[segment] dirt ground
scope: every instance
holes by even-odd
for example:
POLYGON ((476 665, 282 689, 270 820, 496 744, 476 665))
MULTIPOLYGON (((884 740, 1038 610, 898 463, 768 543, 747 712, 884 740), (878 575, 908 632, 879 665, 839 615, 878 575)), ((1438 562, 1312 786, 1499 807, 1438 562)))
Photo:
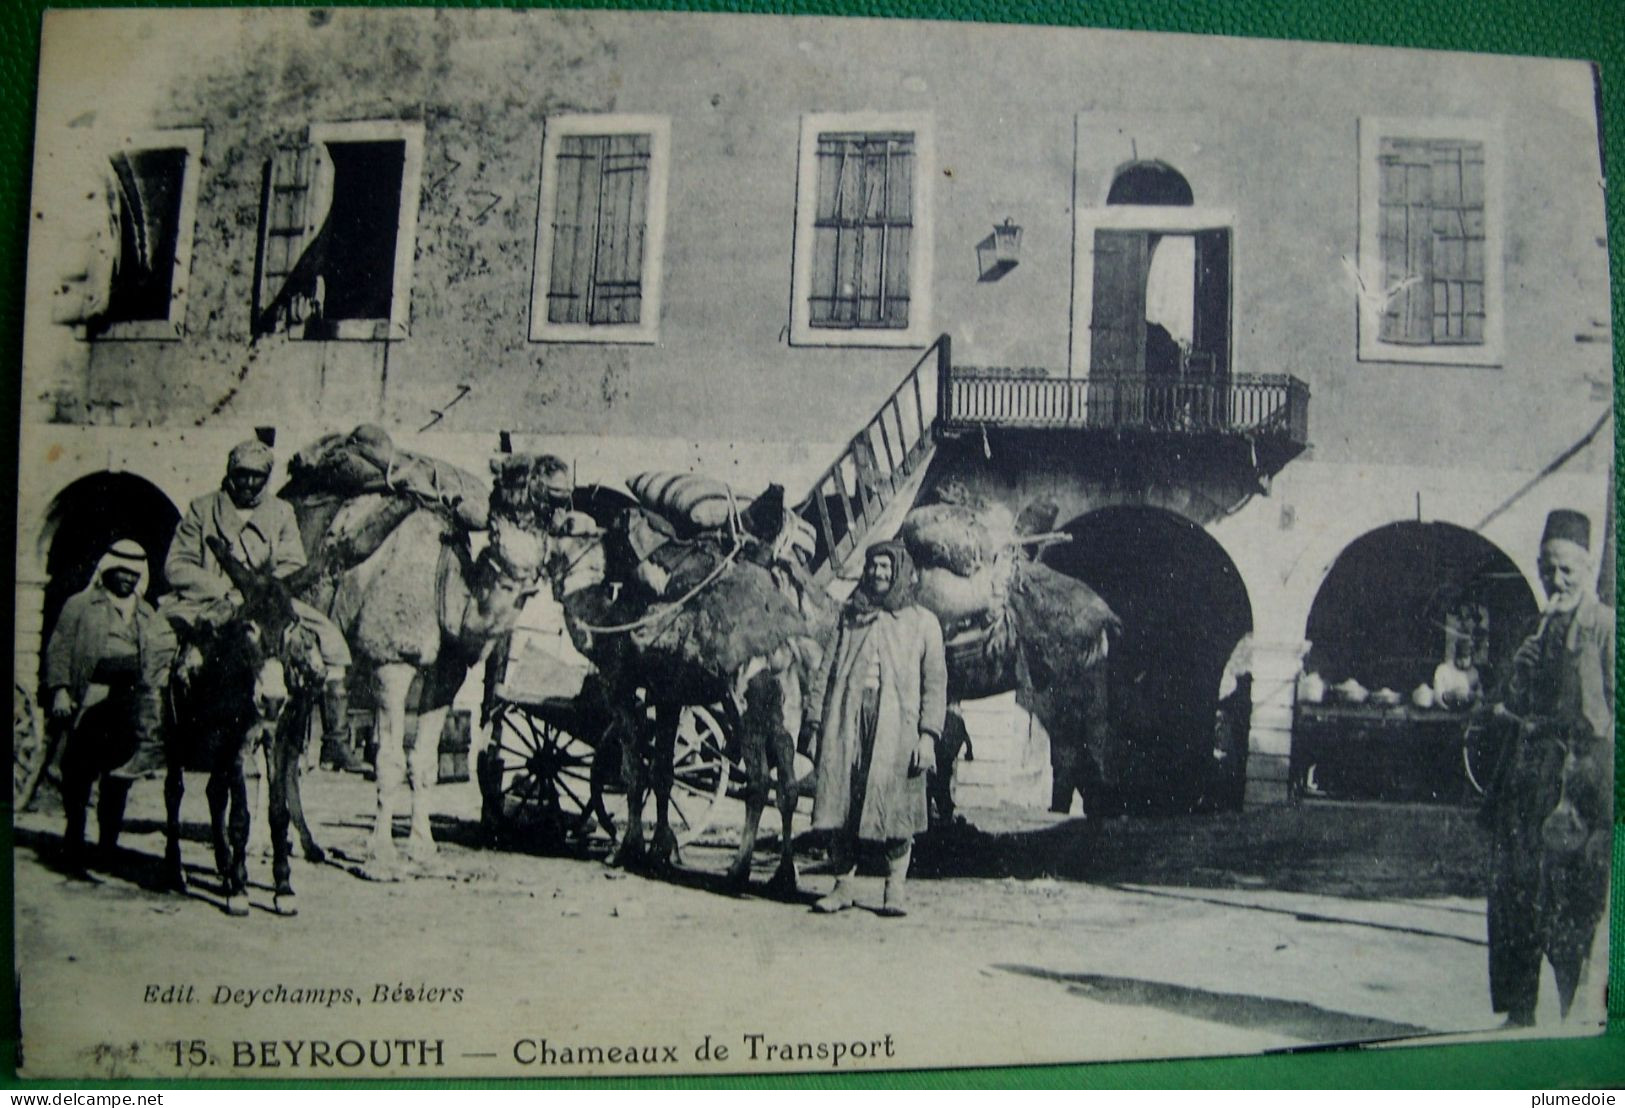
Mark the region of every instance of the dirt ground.
POLYGON ((1466 807, 1315 802, 1219 816, 1091 821, 1012 809, 962 811, 963 823, 920 842, 909 917, 878 917, 879 879, 871 879, 858 909, 823 917, 808 907, 831 883, 810 853, 801 855, 801 898, 789 903, 765 896, 774 836, 761 843, 753 895, 728 896, 720 878, 730 856, 737 807, 685 851, 680 871, 660 880, 607 868, 602 838, 564 857, 481 845, 472 784, 436 789, 438 857, 431 867, 394 884, 362 880, 349 869, 371 824, 373 786, 358 776, 318 770, 305 779, 314 832, 334 856, 324 866, 296 862, 297 916, 273 913, 266 860, 253 858, 250 916, 223 913, 208 862, 202 780, 188 780, 185 853, 193 889, 185 896, 159 892, 161 785, 136 786, 120 851, 88 882, 67 877, 57 862, 62 817, 49 801, 16 818, 15 878, 25 1071, 27 1075, 342 1077, 300 1044, 354 1040, 375 1045, 361 1075, 541 1077, 662 1070, 722 1072, 972 1065, 1247 1052, 1494 1028, 1484 973, 1484 838, 1466 807), (614 1044, 650 1049, 628 1064, 558 1052, 614 1044), (379 1066, 375 1041, 400 1038, 441 1044, 429 1054, 396 1045, 379 1066))

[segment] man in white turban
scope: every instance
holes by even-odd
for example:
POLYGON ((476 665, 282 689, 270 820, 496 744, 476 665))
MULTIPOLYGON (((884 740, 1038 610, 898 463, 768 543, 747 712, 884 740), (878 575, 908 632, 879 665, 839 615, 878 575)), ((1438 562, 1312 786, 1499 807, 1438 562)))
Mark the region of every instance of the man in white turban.
POLYGON ((157 748, 162 763, 160 724, 162 687, 176 650, 173 632, 141 596, 148 578, 147 552, 133 540, 121 539, 113 543, 99 561, 87 586, 65 602, 46 645, 45 670, 46 701, 51 718, 68 732, 62 763, 63 795, 67 818, 65 840, 71 867, 82 870, 86 811, 92 784, 101 776, 98 813, 101 846, 109 851, 116 842, 129 780, 120 770, 108 772, 142 744, 157 748))
MULTIPOLYGON (((231 618, 243 599, 225 572, 208 541, 217 539, 248 568, 283 580, 306 565, 306 557, 292 505, 267 493, 275 458, 270 448, 257 440, 248 440, 232 448, 221 487, 192 501, 170 544, 164 572, 172 592, 162 600, 161 612, 192 637, 231 618)), ((308 603, 295 599, 292 605, 300 623, 316 635, 324 664, 327 693, 322 706, 324 730, 329 737, 336 736, 344 726, 344 682, 351 658, 346 641, 334 622, 308 603)), ((182 659, 182 676, 195 669, 200 657, 191 649, 182 659)))

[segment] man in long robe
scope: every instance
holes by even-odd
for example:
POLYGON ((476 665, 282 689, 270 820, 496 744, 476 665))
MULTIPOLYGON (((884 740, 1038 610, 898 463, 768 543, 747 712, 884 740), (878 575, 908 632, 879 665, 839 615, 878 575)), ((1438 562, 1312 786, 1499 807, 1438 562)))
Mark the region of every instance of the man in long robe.
POLYGON ((1598 926, 1606 912, 1612 839, 1615 616, 1593 593, 1589 519, 1581 513, 1559 509, 1548 516, 1539 556, 1539 572, 1548 602, 1537 629, 1515 652, 1504 704, 1496 711, 1514 733, 1485 806, 1493 837, 1488 922, 1492 1006, 1515 1028, 1534 1023, 1542 957, 1553 965, 1561 1013, 1566 1018, 1588 973, 1603 974, 1606 965, 1593 965, 1598 926))
POLYGON ((130 781, 119 771, 108 772, 145 741, 160 746, 161 690, 176 649, 171 629, 141 597, 148 575, 146 551, 130 538, 113 542, 98 564, 87 587, 66 600, 46 645, 45 666, 46 701, 51 718, 68 731, 62 762, 62 787, 67 820, 65 843, 71 868, 82 871, 86 810, 92 785, 100 777, 98 817, 101 847, 110 851, 116 842, 130 781))
POLYGON ((854 905, 856 867, 860 847, 883 853, 888 868, 881 915, 905 915, 905 886, 913 838, 928 828, 926 775, 935 765, 935 747, 945 724, 947 678, 941 630, 935 615, 913 602, 915 575, 913 564, 901 542, 886 542, 868 549, 862 580, 843 611, 825 687, 817 765, 814 828, 830 832, 832 867, 838 878, 832 892, 814 905, 819 912, 836 912, 854 905))

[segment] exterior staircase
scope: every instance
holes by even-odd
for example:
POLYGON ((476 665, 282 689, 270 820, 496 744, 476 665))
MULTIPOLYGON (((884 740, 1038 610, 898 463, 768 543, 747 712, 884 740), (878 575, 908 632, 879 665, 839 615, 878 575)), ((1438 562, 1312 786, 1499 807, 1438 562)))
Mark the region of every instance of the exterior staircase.
POLYGON ((861 568, 861 554, 870 543, 895 535, 918 496, 937 443, 942 393, 950 377, 951 339, 944 333, 927 349, 885 401, 818 480, 796 511, 811 525, 816 537, 816 551, 808 567, 816 583, 839 594, 838 580, 851 580, 861 568))

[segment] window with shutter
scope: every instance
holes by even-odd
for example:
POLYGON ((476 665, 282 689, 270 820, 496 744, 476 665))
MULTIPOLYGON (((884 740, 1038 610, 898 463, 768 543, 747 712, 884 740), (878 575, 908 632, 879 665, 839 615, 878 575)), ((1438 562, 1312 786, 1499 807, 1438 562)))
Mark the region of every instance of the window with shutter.
POLYGON ((793 278, 792 342, 808 345, 921 345, 930 338, 930 287, 929 180, 932 155, 930 120, 923 115, 842 114, 803 117, 793 278))
POLYGON ((1363 359, 1496 365, 1500 358, 1500 232, 1497 148, 1487 125, 1472 121, 1395 121, 1361 120, 1360 302, 1360 354, 1363 359))
POLYGON ((574 115, 549 118, 544 142, 541 197, 539 205, 531 329, 532 340, 579 342, 655 342, 658 338, 660 281, 670 121, 660 117, 617 115, 574 115))
POLYGON ((107 158, 101 180, 85 192, 81 235, 56 292, 53 320, 78 327, 81 337, 93 339, 176 339, 183 333, 203 133, 200 128, 133 135, 107 158))
POLYGON ((308 143, 277 149, 265 172, 254 320, 256 335, 283 331, 303 339, 394 340, 408 336, 411 273, 423 155, 421 124, 394 121, 312 125, 308 143))

